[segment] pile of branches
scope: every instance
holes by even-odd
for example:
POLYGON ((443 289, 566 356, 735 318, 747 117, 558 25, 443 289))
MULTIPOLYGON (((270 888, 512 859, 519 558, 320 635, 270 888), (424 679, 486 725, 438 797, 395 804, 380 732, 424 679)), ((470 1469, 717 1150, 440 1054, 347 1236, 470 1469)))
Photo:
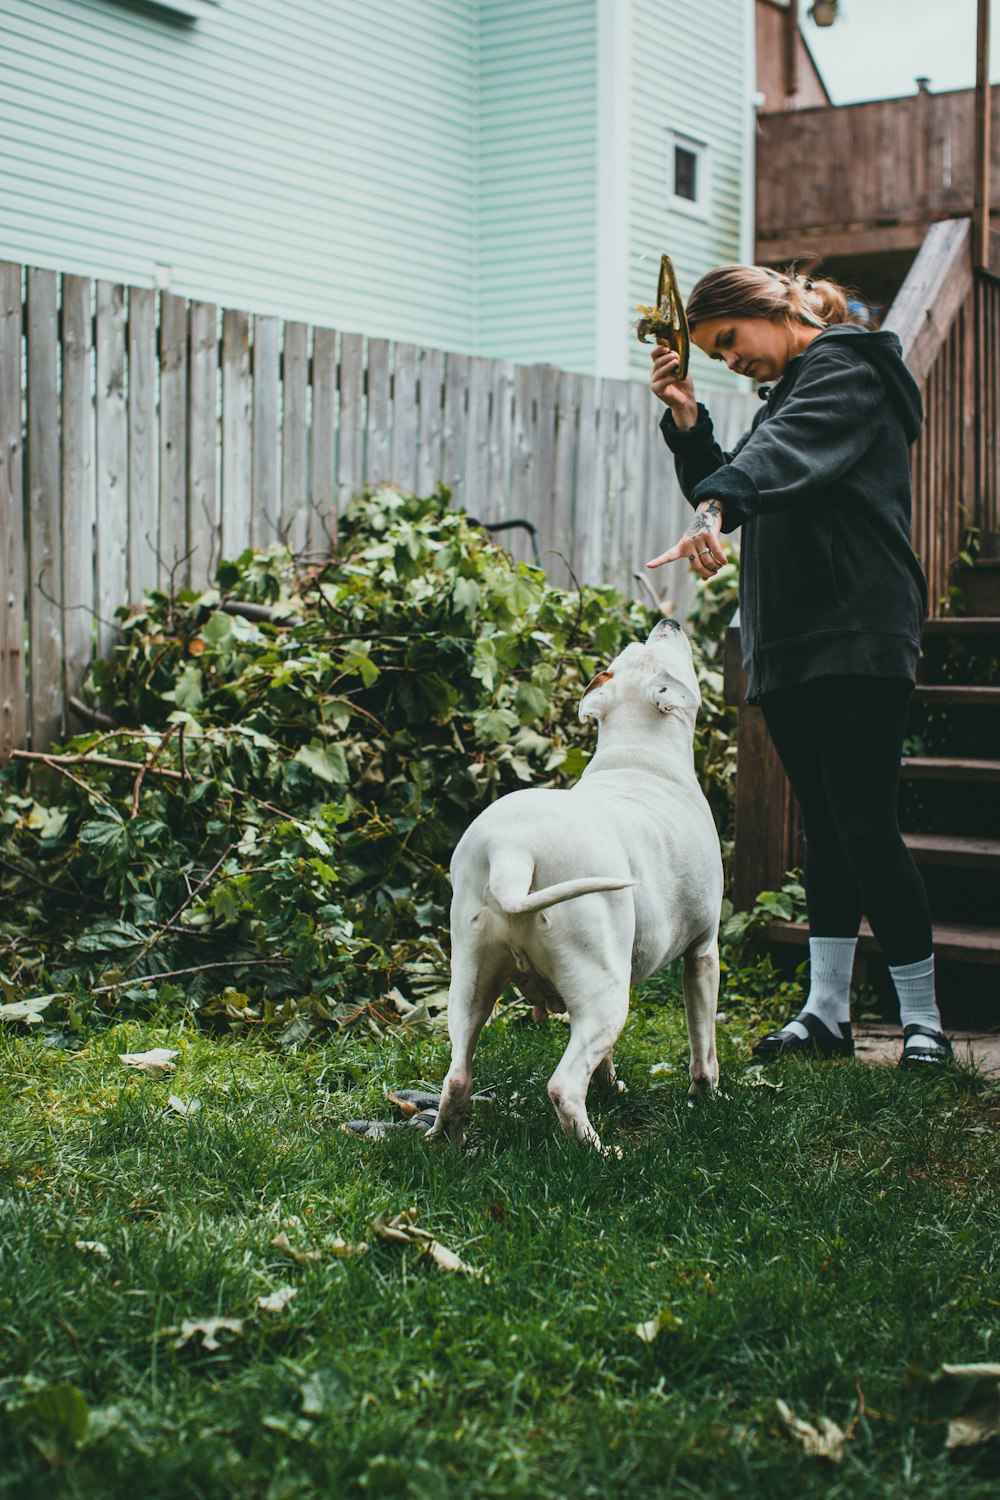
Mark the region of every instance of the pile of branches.
MULTIPOLYGON (((95 726, 50 752, 17 752, 0 777, 0 956, 1 1014, 77 1026, 102 1014, 177 1006, 239 1026, 278 1020, 292 1039, 317 1022, 362 1020, 373 1029, 441 1003, 447 968, 448 861, 460 834, 487 802, 517 787, 571 785, 587 763, 595 735, 577 720, 578 699, 589 677, 631 640, 644 637, 656 616, 606 589, 555 590, 539 570, 515 562, 439 494, 421 499, 384 489, 358 498, 345 518, 337 557, 304 572, 280 546, 221 564, 210 592, 149 595, 138 612, 121 611, 120 639, 110 660, 96 661, 84 693, 95 726)), ((723 820, 729 775, 727 715, 710 646, 702 667, 706 703, 699 743, 704 772, 723 820)))

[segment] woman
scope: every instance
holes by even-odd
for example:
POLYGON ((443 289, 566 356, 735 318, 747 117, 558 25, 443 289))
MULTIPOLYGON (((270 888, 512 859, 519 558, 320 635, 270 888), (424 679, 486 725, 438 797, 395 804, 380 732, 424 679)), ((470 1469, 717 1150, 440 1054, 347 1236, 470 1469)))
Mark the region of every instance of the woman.
POLYGON ((692 340, 706 355, 771 388, 759 391, 765 405, 732 454, 722 453, 690 378, 677 380, 678 355, 660 346, 653 353, 652 391, 668 406, 660 426, 696 516, 678 543, 648 566, 686 559, 699 578, 710 578, 725 561, 720 534, 741 527, 740 622, 749 701, 758 703, 801 809, 805 840, 805 882, 810 930, 810 990, 800 1013, 758 1043, 754 1055, 762 1061, 801 1051, 831 1057, 853 1055, 848 992, 861 916, 866 914, 886 958, 899 1000, 904 1039, 901 1066, 942 1064, 952 1056, 936 1003, 930 914, 924 884, 899 832, 896 809, 899 766, 927 599, 925 578, 909 543, 911 500, 908 450, 922 423, 921 399, 893 333, 868 332, 849 321, 845 294, 835 283, 756 267, 728 266, 706 274, 695 287, 686 309, 692 340))

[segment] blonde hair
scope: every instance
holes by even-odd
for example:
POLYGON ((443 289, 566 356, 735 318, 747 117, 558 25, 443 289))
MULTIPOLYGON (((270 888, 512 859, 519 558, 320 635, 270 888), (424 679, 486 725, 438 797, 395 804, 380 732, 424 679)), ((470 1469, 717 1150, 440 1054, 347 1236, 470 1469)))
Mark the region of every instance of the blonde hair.
POLYGON ((720 318, 762 318, 774 321, 784 320, 824 329, 836 323, 858 321, 849 313, 846 290, 831 279, 813 279, 791 270, 784 272, 761 266, 727 265, 707 273, 696 283, 686 304, 686 314, 689 326, 720 318))

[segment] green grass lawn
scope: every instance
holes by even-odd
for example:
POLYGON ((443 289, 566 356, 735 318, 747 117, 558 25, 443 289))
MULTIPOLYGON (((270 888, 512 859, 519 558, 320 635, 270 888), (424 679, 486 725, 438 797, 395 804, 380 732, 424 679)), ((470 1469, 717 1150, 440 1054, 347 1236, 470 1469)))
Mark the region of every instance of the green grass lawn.
POLYGON ((932 1079, 846 1064, 788 1064, 753 1083, 741 1026, 721 1026, 722 1096, 690 1108, 685 1099, 686 1046, 678 1004, 636 1007, 618 1052, 630 1093, 595 1100, 594 1123, 625 1155, 610 1162, 562 1140, 544 1090, 566 1032, 509 1016, 486 1029, 477 1058, 476 1085, 496 1090, 494 1110, 474 1120, 464 1154, 402 1130, 375 1144, 338 1132, 344 1118, 387 1114, 383 1089, 441 1079, 447 1055, 442 1038, 369 1039, 345 1032, 296 1052, 166 1025, 118 1024, 71 1051, 4 1032, 0 1046, 0 1495, 110 1497, 507 1496, 821 1496, 994 1497, 998 1446, 944 1451, 942 1425, 929 1420, 924 1374, 942 1362, 996 1361, 999 1298, 994 1093, 967 1071, 932 1079), (298 1261, 271 1243, 281 1232, 300 1251, 367 1239, 374 1216, 414 1208, 422 1225, 485 1276, 446 1273, 413 1246, 373 1239, 365 1254, 298 1261), (776 1397, 812 1423, 824 1415, 853 1430, 841 1465, 807 1456, 780 1424, 776 1397), (156 1046, 181 1048, 173 1078, 145 1078, 122 1067, 117 1054, 156 1046), (177 1348, 184 1319, 242 1319, 209 1350, 197 1336, 177 1348), (287 1286, 297 1294, 278 1314, 259 1311, 257 1299, 287 1286), (650 1344, 635 1329, 660 1312, 665 1326, 650 1344), (170 1093, 201 1107, 185 1118, 166 1105, 170 1093))

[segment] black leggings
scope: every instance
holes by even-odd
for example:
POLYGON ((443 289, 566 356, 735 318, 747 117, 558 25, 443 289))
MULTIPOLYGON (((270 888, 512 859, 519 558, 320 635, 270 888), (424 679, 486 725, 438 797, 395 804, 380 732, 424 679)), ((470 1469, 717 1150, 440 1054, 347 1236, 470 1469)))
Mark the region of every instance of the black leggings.
POLYGON ((823 937, 855 937, 863 914, 867 917, 888 964, 896 966, 919 961, 932 953, 931 919, 923 880, 899 832, 896 798, 911 683, 905 680, 857 676, 827 676, 766 695, 760 702, 767 727, 801 810, 805 841, 805 884, 811 935, 823 937))

